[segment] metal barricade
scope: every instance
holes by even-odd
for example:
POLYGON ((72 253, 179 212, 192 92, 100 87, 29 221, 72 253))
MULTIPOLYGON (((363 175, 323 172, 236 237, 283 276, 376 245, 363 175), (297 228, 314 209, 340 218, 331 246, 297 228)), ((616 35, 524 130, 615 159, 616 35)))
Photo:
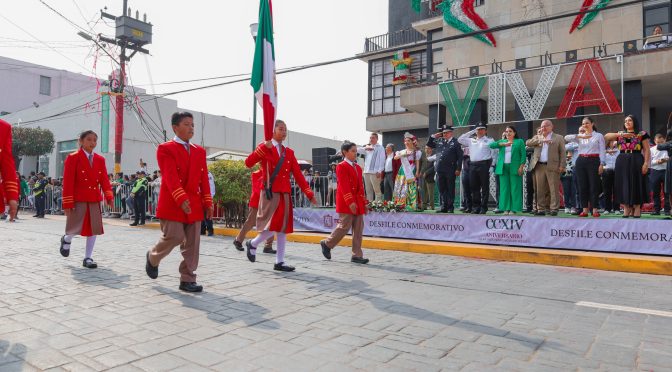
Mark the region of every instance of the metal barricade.
POLYGON ((292 195, 291 194, 293 206, 299 208, 310 208, 308 207, 321 208, 334 207, 335 205, 336 188, 337 184, 336 177, 331 175, 326 176, 308 176, 306 180, 314 194, 318 205, 312 205, 309 200, 297 184, 293 178, 291 179, 292 195))

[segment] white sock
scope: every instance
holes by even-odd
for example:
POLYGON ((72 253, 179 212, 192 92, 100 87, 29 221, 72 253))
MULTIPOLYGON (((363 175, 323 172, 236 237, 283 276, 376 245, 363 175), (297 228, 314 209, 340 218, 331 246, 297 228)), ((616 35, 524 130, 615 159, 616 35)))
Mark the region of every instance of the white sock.
POLYGON ((74 237, 74 235, 65 235, 64 238, 65 243, 63 248, 66 250, 69 250, 70 248, 70 246, 74 237))
POLYGON ((272 236, 273 236, 274 232, 266 230, 264 230, 255 237, 251 242, 251 244, 254 249, 250 250, 253 255, 256 255, 256 247, 257 247, 263 242, 264 242, 272 236))
POLYGON ((276 264, 282 263, 284 262, 284 258, 286 242, 286 234, 284 233, 277 233, 277 238, 276 251, 277 249, 276 258, 276 264))
POLYGON ((96 240, 96 236, 88 236, 86 242, 86 250, 85 259, 88 258, 92 258, 92 255, 94 247, 96 240))

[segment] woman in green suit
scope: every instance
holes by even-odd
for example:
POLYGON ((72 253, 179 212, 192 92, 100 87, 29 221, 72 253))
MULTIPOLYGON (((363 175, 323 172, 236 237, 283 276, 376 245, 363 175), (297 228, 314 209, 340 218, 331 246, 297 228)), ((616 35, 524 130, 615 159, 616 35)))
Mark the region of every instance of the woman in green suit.
POLYGON ((514 214, 518 212, 522 212, 522 179, 526 158, 525 142, 521 139, 519 139, 515 127, 511 126, 507 126, 504 132, 504 138, 489 145, 491 149, 499 149, 499 154, 495 174, 499 175, 500 185, 499 209, 505 211, 505 215, 514 214))

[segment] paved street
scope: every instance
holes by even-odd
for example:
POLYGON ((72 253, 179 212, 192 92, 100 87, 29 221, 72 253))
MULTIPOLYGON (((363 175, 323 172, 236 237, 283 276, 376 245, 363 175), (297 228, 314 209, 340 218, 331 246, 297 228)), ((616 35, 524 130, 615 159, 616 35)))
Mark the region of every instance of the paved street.
POLYGON ((198 281, 205 286, 205 293, 193 295, 177 291, 179 252, 175 252, 161 264, 159 280, 151 281, 144 273, 144 253, 160 235, 156 230, 107 225, 94 254, 100 268, 92 271, 81 267, 84 239, 76 239, 69 259, 58 254, 58 243, 65 221, 57 216, 38 221, 29 217, 16 224, 0 223, 2 289, 0 293, 0 371, 64 370, 175 371, 219 370, 340 371, 356 370, 377 371, 518 371, 672 371, 672 277, 640 275, 466 259, 385 251, 366 251, 372 264, 358 267, 350 263, 348 249, 336 250, 332 262, 324 260, 317 246, 289 244, 288 262, 298 268, 291 274, 273 272, 271 255, 260 255, 254 265, 232 247, 231 238, 203 238, 198 281), (605 305, 629 306, 626 312, 604 309, 605 305))

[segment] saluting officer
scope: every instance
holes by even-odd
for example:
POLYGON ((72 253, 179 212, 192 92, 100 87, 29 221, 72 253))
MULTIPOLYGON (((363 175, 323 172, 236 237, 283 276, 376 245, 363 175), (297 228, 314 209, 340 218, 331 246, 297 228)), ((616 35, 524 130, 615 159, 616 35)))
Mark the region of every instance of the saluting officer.
POLYGON ((463 152, 461 146, 453 136, 453 127, 449 126, 444 126, 441 132, 436 133, 434 136, 429 138, 428 145, 435 146, 435 150, 436 158, 435 162, 436 176, 439 189, 441 209, 440 213, 454 213, 455 185, 456 177, 460 175, 463 156, 463 152))

